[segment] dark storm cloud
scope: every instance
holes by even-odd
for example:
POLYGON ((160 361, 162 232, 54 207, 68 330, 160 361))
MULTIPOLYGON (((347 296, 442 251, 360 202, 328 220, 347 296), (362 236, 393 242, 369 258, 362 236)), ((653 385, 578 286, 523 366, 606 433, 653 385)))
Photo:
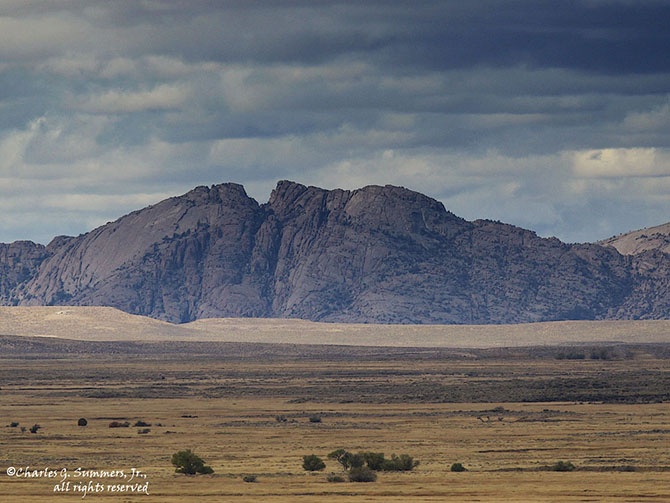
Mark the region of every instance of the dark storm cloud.
MULTIPOLYGON (((537 67, 558 67, 610 73, 666 72, 670 67, 666 52, 670 36, 665 24, 670 14, 670 3, 659 1, 618 2, 518 0, 501 1, 475 0, 466 2, 456 1, 416 2, 405 1, 385 2, 280 2, 160 1, 134 2, 102 1, 9 2, 0 9, 0 16, 19 15, 24 22, 52 17, 64 21, 68 16, 97 30, 98 40, 88 40, 101 51, 121 48, 139 53, 150 51, 198 60, 206 59, 230 62, 321 62, 342 56, 365 57, 400 69, 404 67, 437 70, 474 67, 478 65, 507 66, 521 64, 537 67)), ((57 38, 45 41, 45 51, 50 46, 56 51, 67 45, 57 38)), ((74 25, 69 38, 75 42, 85 32, 74 25)), ((60 32, 56 23, 44 30, 49 37, 60 32)), ((36 32, 31 38, 41 39, 36 32)))
POLYGON ((670 60, 668 56, 670 3, 663 1, 590 0, 561 2, 540 0, 368 1, 329 1, 81 0, 6 0, 0 4, 0 185, 5 221, 0 221, 0 241, 26 237, 46 241, 49 234, 84 230, 130 210, 206 182, 241 181, 262 202, 277 179, 286 178, 328 187, 396 183, 429 193, 466 218, 493 217, 571 240, 595 239, 631 228, 655 224, 670 208, 670 60))
MULTIPOLYGON (((637 2, 631 3, 599 2, 512 1, 508 2, 475 1, 466 3, 459 9, 445 8, 442 18, 432 20, 408 53, 408 59, 418 54, 427 55, 426 62, 432 68, 461 68, 479 65, 504 66, 523 65, 542 68, 571 68, 592 72, 603 72, 612 74, 667 71, 670 67, 670 63, 663 49, 670 40, 670 36, 665 28, 665 20, 670 13, 670 5, 663 2, 637 2)), ((406 46, 401 40, 400 46, 406 46)))
POLYGON ((670 63, 664 53, 670 36, 664 27, 670 11, 668 3, 649 1, 629 2, 486 1, 466 1, 417 2, 209 2, 205 1, 119 2, 10 2, 8 7, 0 8, 0 14, 29 16, 68 15, 91 25, 103 41, 110 29, 131 35, 128 39, 116 39, 110 48, 121 47, 139 52, 146 49, 196 59, 206 58, 227 61, 297 62, 313 63, 348 54, 370 57, 389 64, 434 69, 466 68, 478 65, 508 65, 523 64, 542 67, 569 67, 609 73, 667 71, 670 63))

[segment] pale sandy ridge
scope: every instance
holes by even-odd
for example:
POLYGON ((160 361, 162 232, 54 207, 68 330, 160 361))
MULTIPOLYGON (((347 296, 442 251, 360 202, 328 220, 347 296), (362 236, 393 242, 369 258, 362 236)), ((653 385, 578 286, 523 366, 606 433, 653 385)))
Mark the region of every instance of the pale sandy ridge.
POLYGON ((510 325, 391 325, 320 323, 301 320, 228 318, 199 320, 188 324, 176 325, 145 317, 133 315, 108 307, 0 307, 0 335, 40 336, 90 341, 199 341, 350 345, 361 346, 483 348, 592 343, 670 343, 670 320, 636 321, 568 321, 510 325))
POLYGON ((659 250, 665 253, 670 253, 670 223, 666 223, 658 226, 641 229, 610 238, 601 242, 601 244, 610 245, 616 248, 622 255, 633 255, 641 253, 648 250, 659 250))

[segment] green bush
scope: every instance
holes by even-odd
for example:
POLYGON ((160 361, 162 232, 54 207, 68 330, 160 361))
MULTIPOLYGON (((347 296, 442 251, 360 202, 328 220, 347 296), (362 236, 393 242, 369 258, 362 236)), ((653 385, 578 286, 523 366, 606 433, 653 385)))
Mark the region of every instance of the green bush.
POLYGON ((319 471, 324 470, 326 466, 322 459, 316 455, 312 454, 303 456, 303 469, 307 471, 319 471))
POLYGON ((378 471, 382 470, 386 460, 383 453, 367 452, 363 452, 362 455, 368 467, 373 470, 378 471))
POLYGON ((365 460, 362 454, 358 453, 356 454, 351 454, 348 461, 350 469, 359 468, 364 466, 365 464, 365 460))
POLYGON ((204 464, 204 460, 198 456, 189 449, 173 453, 171 461, 176 468, 175 472, 189 475, 202 474, 209 474, 213 473, 213 469, 210 467, 204 464))
POLYGON ((559 461, 550 467, 550 471, 565 472, 573 471, 577 468, 570 462, 559 461))
POLYGON ((247 483, 253 483, 257 482, 257 476, 255 475, 247 475, 243 476, 243 481, 247 483))
POLYGON ((350 452, 343 449, 339 449, 330 453, 329 453, 327 457, 335 460, 342 465, 344 470, 348 470, 354 468, 362 467, 365 462, 364 458, 362 454, 354 454, 350 452))
POLYGON ((345 455, 349 452, 344 449, 338 449, 331 452, 326 456, 328 457, 326 458, 335 460, 341 464, 342 464, 345 469, 344 462, 340 461, 345 459, 345 455))
POLYGON ((349 474, 349 478, 350 482, 376 482, 377 476, 375 472, 366 466, 358 466, 350 469, 349 474))
POLYGON ((365 452, 354 454, 344 449, 339 449, 328 454, 328 458, 338 461, 342 466, 345 471, 361 467, 365 465, 371 470, 376 471, 411 471, 421 463, 418 461, 414 460, 412 456, 405 454, 398 456, 394 454, 388 460, 383 453, 373 452, 365 452))
POLYGON ((383 471, 410 471, 420 464, 420 462, 414 460, 410 455, 404 454, 397 456, 394 454, 391 459, 387 459, 383 461, 382 468, 383 471))
POLYGON ((460 463, 453 463, 450 468, 451 472, 464 472, 468 470, 460 463))

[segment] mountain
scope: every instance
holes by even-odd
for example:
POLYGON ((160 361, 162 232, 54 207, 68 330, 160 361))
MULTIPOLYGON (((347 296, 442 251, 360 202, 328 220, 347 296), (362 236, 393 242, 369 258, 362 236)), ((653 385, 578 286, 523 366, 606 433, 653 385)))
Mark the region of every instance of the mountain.
POLYGON ((665 319, 670 317, 670 249, 670 223, 631 232, 611 238, 600 243, 606 246, 611 246, 630 259, 630 268, 636 279, 635 287, 622 304, 619 310, 630 318, 665 319))
POLYGON ((666 253, 670 253, 670 222, 662 225, 630 232, 602 241, 601 244, 615 247, 621 254, 628 255, 636 255, 644 252, 657 250, 666 253))
POLYGON ((77 237, 57 237, 45 247, 27 242, 0 245, 0 303, 7 305, 56 305, 107 306, 171 322, 183 322, 212 317, 255 317, 298 318, 328 322, 485 324, 587 319, 658 319, 670 317, 670 267, 667 253, 654 247, 632 256, 620 252, 614 243, 566 244, 554 238, 541 238, 531 231, 491 220, 467 221, 447 211, 440 202, 402 187, 370 186, 355 190, 326 190, 281 180, 265 205, 256 203, 237 183, 202 187, 135 212, 77 237))

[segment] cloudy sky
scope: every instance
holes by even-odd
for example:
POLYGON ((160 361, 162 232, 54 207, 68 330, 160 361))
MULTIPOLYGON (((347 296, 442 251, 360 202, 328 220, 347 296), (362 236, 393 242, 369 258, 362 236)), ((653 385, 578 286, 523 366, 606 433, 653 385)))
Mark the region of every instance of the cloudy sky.
POLYGON ((664 0, 524 0, 350 1, 286 0, 0 0, 0 242, 28 239, 46 244, 57 234, 78 235, 133 210, 200 186, 230 181, 242 183, 252 197, 263 203, 280 178, 327 188, 356 188, 371 184, 397 184, 435 197, 454 213, 467 219, 488 218, 515 224, 569 242, 598 240, 618 233, 670 221, 670 3, 664 0))

